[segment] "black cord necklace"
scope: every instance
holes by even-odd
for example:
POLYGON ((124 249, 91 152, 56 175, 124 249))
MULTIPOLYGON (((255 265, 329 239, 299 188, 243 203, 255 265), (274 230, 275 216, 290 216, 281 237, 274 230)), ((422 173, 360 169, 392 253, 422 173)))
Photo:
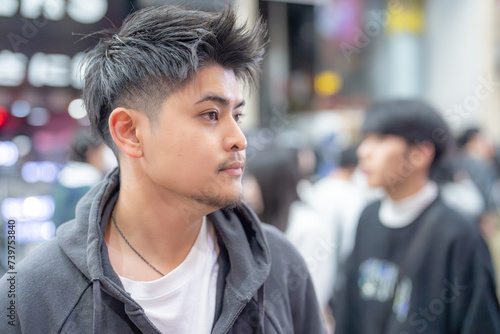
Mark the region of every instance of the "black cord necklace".
POLYGON ((113 212, 111 216, 111 217, 116 228, 125 241, 132 250, 147 264, 154 270, 162 276, 166 276, 161 272, 143 257, 130 243, 124 235, 118 226, 114 217, 113 212))

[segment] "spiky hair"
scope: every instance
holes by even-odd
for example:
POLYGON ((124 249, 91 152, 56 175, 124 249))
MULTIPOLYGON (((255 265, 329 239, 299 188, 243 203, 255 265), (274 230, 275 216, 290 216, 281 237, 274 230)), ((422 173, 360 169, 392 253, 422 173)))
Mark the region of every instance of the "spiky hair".
POLYGON ((177 91, 193 78, 200 69, 215 64, 234 71, 236 77, 255 89, 257 83, 260 63, 264 55, 264 48, 266 41, 266 26, 260 19, 252 25, 237 25, 236 15, 230 5, 226 5, 221 13, 187 10, 177 6, 165 5, 140 10, 129 16, 116 34, 108 33, 86 55, 83 62, 84 71, 83 98, 93 130, 117 154, 116 148, 110 134, 108 123, 110 113, 117 107, 132 108, 144 112, 152 122, 157 119, 160 104, 171 94, 177 91))

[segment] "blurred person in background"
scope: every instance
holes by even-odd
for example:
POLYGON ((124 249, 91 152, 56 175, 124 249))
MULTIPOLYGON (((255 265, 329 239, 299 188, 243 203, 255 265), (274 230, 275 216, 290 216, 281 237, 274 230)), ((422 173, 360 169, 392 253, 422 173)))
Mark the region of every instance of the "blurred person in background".
POLYGON ((320 307, 325 311, 332 289, 334 254, 333 234, 327 220, 308 203, 302 200, 301 194, 298 190, 299 182, 307 177, 306 170, 299 166, 307 166, 311 164, 300 160, 312 155, 299 153, 307 148, 291 149, 272 146, 258 153, 253 160, 249 161, 246 178, 243 184, 245 202, 254 204, 257 213, 263 222, 275 225, 284 231, 287 238, 299 252, 307 264, 315 289, 320 307))
MULTIPOLYGON (((232 8, 228 5, 219 13, 209 13, 166 5, 142 10, 130 15, 115 35, 103 37, 86 56, 83 98, 93 129, 118 156, 119 166, 88 192, 77 205, 76 219, 59 226, 56 239, 43 245, 17 266, 16 295, 16 313, 12 326, 5 321, 0 323, 1 333, 227 333, 323 333, 323 328, 311 278, 301 257, 276 228, 261 223, 249 207, 242 203, 241 176, 245 167, 246 139, 238 124, 245 104, 240 83, 254 86, 264 52, 266 30, 262 22, 240 26, 232 8)), ((9 283, 5 277, 0 284, 0 305, 7 311, 9 283)))
POLYGON ((476 185, 462 168, 459 161, 454 157, 449 157, 434 167, 431 173, 430 179, 438 185, 442 199, 448 205, 468 218, 473 223, 479 224, 486 209, 486 205, 483 196, 476 185))
POLYGON ((251 203, 255 203, 254 196, 261 197, 262 207, 254 207, 259 216, 260 220, 276 227, 281 231, 285 232, 288 226, 290 205, 299 199, 297 191, 297 185, 300 179, 297 154, 294 150, 272 147, 259 152, 254 159, 248 162, 247 174, 249 174, 248 187, 252 187, 250 183, 253 177, 257 183, 259 195, 252 195, 247 202, 251 203))
POLYGON ((491 211, 490 195, 494 182, 498 177, 494 162, 495 151, 493 146, 483 135, 478 128, 472 128, 465 131, 457 140, 460 151, 460 167, 474 183, 477 187, 482 195, 486 211, 491 211))
POLYGON ((316 182, 304 197, 309 204, 313 207, 327 220, 329 228, 329 232, 334 241, 336 246, 334 252, 333 261, 334 275, 332 278, 331 285, 330 298, 336 280, 343 275, 339 271, 345 261, 353 248, 356 230, 359 217, 369 198, 368 192, 363 185, 361 180, 357 176, 357 168, 358 160, 356 154, 356 146, 352 146, 342 151, 340 155, 339 166, 325 177, 316 182))
POLYGON ((360 217, 354 248, 346 264, 346 280, 335 299, 334 312, 336 323, 336 333, 341 334, 458 333, 465 334, 488 333, 500 333, 500 308, 495 293, 495 285, 489 252, 476 225, 470 222, 463 216, 443 203, 436 184, 429 180, 430 171, 437 165, 446 153, 450 136, 447 125, 441 116, 427 104, 417 100, 397 100, 376 103, 368 109, 363 126, 364 138, 358 149, 359 165, 367 175, 369 185, 373 187, 382 186, 387 194, 383 199, 367 206, 360 217))
MULTIPOLYGON (((499 221, 498 210, 500 207, 500 203, 498 194, 500 194, 499 170, 496 163, 496 154, 494 146, 490 140, 483 134, 479 128, 473 127, 463 132, 457 141, 460 148, 460 167, 464 174, 472 180, 481 193, 482 201, 484 206, 478 221, 481 231, 489 246, 492 250, 498 252, 498 241, 498 237, 495 237, 499 230, 499 221)), ((496 271, 500 270, 500 254, 493 254, 496 271)))
MULTIPOLYGON (((487 207, 488 211, 483 214, 481 222, 481 227, 485 238, 490 248, 495 269, 497 282, 500 282, 500 147, 497 146, 494 150, 495 152, 493 158, 493 164, 497 178, 492 185, 487 207)), ((497 294, 500 299, 500 283, 497 286, 497 294)))
POLYGON ((70 148, 69 155, 69 161, 63 169, 59 172, 57 181, 52 192, 52 196, 54 197, 55 207, 53 219, 56 227, 67 221, 75 218, 75 208, 77 203, 84 194, 93 186, 103 179, 105 174, 116 166, 116 160, 111 165, 106 161, 110 160, 109 153, 114 160, 113 154, 100 138, 92 135, 89 131, 82 131, 76 135, 73 143, 70 148))

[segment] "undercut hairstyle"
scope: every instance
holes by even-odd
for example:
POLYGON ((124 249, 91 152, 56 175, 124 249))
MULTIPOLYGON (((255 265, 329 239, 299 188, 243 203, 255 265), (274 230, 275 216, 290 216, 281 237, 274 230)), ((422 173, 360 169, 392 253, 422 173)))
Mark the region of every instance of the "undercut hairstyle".
POLYGON ((395 135, 404 138, 409 145, 416 145, 424 143, 431 143, 435 149, 435 154, 432 166, 434 166, 446 155, 451 143, 451 136, 448 125, 441 115, 433 108, 428 104, 420 100, 410 99, 406 100, 394 100, 378 102, 368 108, 362 130, 364 135, 372 133, 386 135, 395 135))
POLYGON ((84 70, 83 99, 94 134, 100 136, 117 156, 117 148, 110 134, 108 123, 109 116, 115 108, 122 107, 137 110, 145 113, 153 126, 157 120, 162 102, 169 96, 183 88, 186 84, 194 79, 200 69, 213 65, 219 65, 228 70, 233 70, 237 79, 246 84, 252 89, 256 88, 266 40, 266 27, 260 18, 253 24, 237 25, 237 18, 231 6, 226 4, 222 12, 217 13, 189 10, 176 6, 165 5, 157 7, 151 7, 136 12, 127 18, 117 33, 107 32, 94 48, 88 51, 82 63, 84 70))

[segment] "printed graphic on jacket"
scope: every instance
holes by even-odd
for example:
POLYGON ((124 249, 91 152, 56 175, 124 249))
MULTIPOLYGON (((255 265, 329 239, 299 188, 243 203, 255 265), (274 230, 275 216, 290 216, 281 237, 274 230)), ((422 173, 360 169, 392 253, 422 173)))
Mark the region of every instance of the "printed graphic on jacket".
POLYGON ((359 291, 362 298, 368 300, 374 300, 383 303, 394 298, 392 309, 397 318, 401 322, 406 321, 409 309, 409 304, 411 296, 412 286, 411 278, 405 277, 398 283, 399 273, 399 267, 395 264, 391 262, 378 259, 372 257, 362 262, 359 268, 359 274, 358 281, 359 291))

